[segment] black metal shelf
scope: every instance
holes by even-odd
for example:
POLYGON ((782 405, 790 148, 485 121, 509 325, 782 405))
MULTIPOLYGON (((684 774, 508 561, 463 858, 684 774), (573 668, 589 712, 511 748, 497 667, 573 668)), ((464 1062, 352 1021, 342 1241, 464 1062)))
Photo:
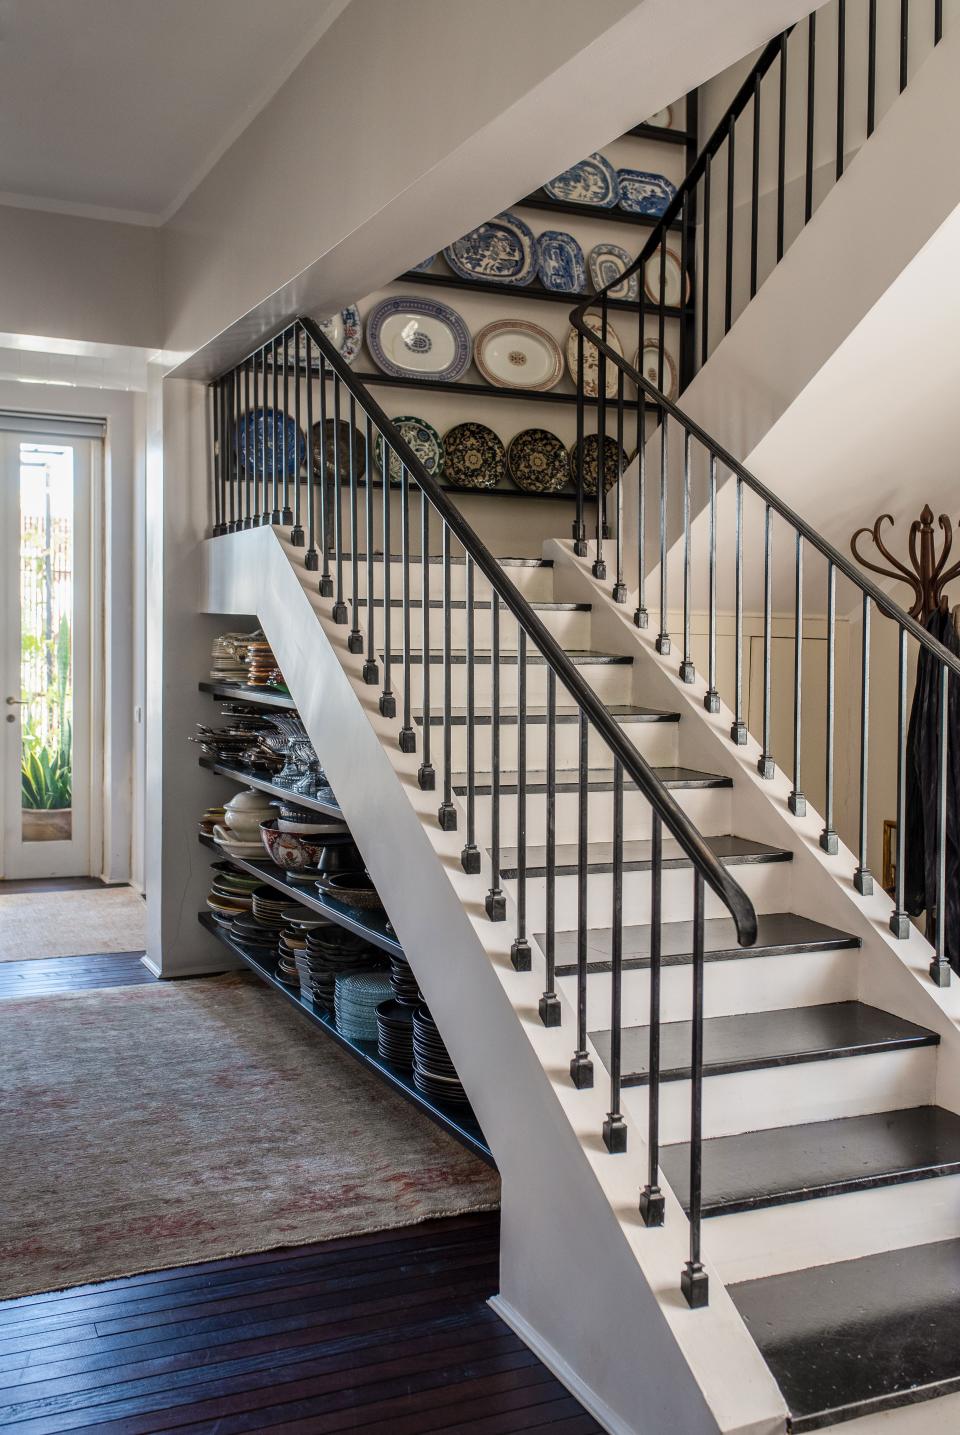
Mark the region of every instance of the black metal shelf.
POLYGON ((234 767, 210 758, 199 757, 200 766, 217 774, 293 803, 321 814, 342 820, 342 812, 330 787, 321 789, 328 797, 308 797, 290 788, 259 776, 254 772, 241 767, 234 767))
POLYGON ((364 1066, 375 1072, 398 1094, 422 1111, 488 1164, 495 1165, 488 1145, 470 1108, 441 1105, 430 1100, 414 1086, 411 1074, 386 1062, 379 1054, 376 1043, 349 1039, 338 1030, 332 1016, 278 978, 270 966, 248 951, 208 914, 202 912, 197 915, 199 923, 247 966, 259 979, 279 993, 306 1018, 364 1066))
POLYGON ((225 860, 315 912, 325 916, 336 924, 368 941, 391 956, 403 956, 403 951, 383 912, 351 908, 306 890, 302 884, 287 883, 283 870, 267 860, 261 862, 230 856, 210 837, 200 833, 199 842, 225 860))
MULTIPOLYGON (((584 294, 561 293, 546 289, 539 281, 523 286, 499 284, 491 281, 468 280, 457 275, 429 270, 425 271, 409 271, 398 276, 394 283, 406 282, 451 288, 470 293, 491 294, 516 301, 525 298, 564 303, 571 310, 591 296, 584 294)), ((637 313, 638 305, 635 301, 608 299, 607 308, 637 313)), ((664 306, 663 313, 666 318, 681 319, 683 311, 680 307, 664 306)), ((648 301, 644 307, 645 316, 659 318, 660 307, 648 301)))
MULTIPOLYGON (((373 372, 357 374, 357 378, 365 385, 373 387, 380 386, 417 389, 426 392, 435 391, 456 393, 487 398, 527 401, 568 405, 577 405, 577 395, 573 393, 502 388, 484 383, 426 379, 414 377, 400 377, 373 372)), ((635 399, 624 399, 624 410, 636 411, 639 405, 635 399)), ((599 408, 599 399, 584 399, 585 409, 599 408)), ((617 404, 616 397, 606 399, 608 414, 615 411, 617 404)), ((648 411, 654 408, 653 403, 647 402, 648 411)))
POLYGON ((696 136, 685 130, 680 130, 642 123, 631 128, 625 133, 630 136, 654 141, 679 145, 696 144, 696 136))
POLYGON ((248 687, 242 684, 212 681, 200 681, 198 690, 223 698, 239 700, 254 706, 295 710, 296 706, 292 698, 284 694, 260 688, 248 687))
MULTIPOLYGON (((538 191, 515 202, 511 208, 527 208, 603 221, 636 225, 650 229, 656 227, 660 222, 660 216, 633 213, 623 210, 618 207, 606 208, 569 201, 558 201, 552 199, 542 191, 538 191)), ((680 229, 680 222, 678 218, 670 225, 670 229, 680 229)))

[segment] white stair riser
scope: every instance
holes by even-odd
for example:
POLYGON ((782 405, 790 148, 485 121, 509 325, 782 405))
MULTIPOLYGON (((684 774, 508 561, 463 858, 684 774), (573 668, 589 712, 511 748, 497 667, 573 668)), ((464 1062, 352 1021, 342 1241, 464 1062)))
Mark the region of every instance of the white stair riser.
MULTIPOLYGON (((856 951, 840 950, 811 953, 796 953, 760 958, 745 957, 705 963, 704 1008, 707 1018, 857 999, 857 966, 856 951)), ((664 1022, 689 1020, 692 1008, 692 964, 662 967, 661 977, 661 1011, 664 1022)), ((636 969, 623 973, 621 992, 624 1026, 645 1025, 649 1022, 650 969, 636 969)), ((595 1029, 608 1025, 611 987, 611 973, 593 972, 588 974, 587 997, 589 1025, 595 1029)), ((562 977, 559 984, 572 1004, 576 999, 576 978, 562 977)))
MULTIPOLYGON (((759 912, 771 912, 790 908, 790 863, 740 864, 731 869, 759 912)), ((682 921, 692 918, 693 894, 692 868, 665 869, 662 875, 663 920, 682 921)), ((648 870, 624 873, 622 920, 626 923, 649 923, 651 875, 648 870)), ((612 878, 610 873, 589 873, 588 878, 587 903, 587 926, 607 926, 611 923, 612 903, 612 878)), ((578 922, 577 875, 573 874, 557 876, 555 888, 556 930, 575 930, 578 922)), ((530 877, 527 882, 528 929, 533 932, 545 931, 545 877, 530 877)), ((726 910, 708 888, 706 893, 705 914, 707 918, 727 915, 726 910)), ((514 896, 516 881, 510 880, 503 883, 510 894, 514 896)), ((502 846, 513 846, 508 833, 502 833, 502 846)))
MULTIPOLYGON (((566 610, 540 610, 537 615, 554 638, 566 649, 585 649, 591 647, 591 613, 566 610)), ((476 652, 488 651, 492 646, 492 623, 489 605, 474 611, 474 643, 476 652)), ((451 614, 451 647, 466 651, 468 627, 466 608, 454 608, 451 614)), ((499 629, 501 649, 517 652, 517 623, 509 613, 501 611, 499 629)), ((443 609, 432 608, 429 615, 428 633, 430 649, 436 653, 443 652, 443 609)), ((422 608, 414 608, 411 612, 411 644, 414 651, 421 652, 423 645, 422 608)), ((403 614, 401 608, 391 608, 391 651, 397 651, 401 647, 403 614)), ((384 610, 377 606, 374 610, 375 647, 382 650, 384 630, 384 610)), ((360 628, 367 633, 367 609, 363 606, 360 610, 360 628)), ((528 643, 528 653, 533 651, 532 644, 528 643)))
MULTIPOLYGON (((621 728, 628 739, 650 765, 669 765, 678 762, 679 723, 667 721, 623 723, 621 728)), ((558 768, 577 769, 579 761, 578 723, 561 721, 556 728, 556 759, 558 768)), ((530 722, 527 726, 527 768, 546 768, 546 727, 544 722, 530 722)), ((487 721, 475 723, 476 771, 491 771, 492 725, 487 721)), ((501 769, 515 770, 517 763, 517 724, 500 722, 500 761, 501 769)), ((453 772, 464 772, 467 765, 467 727, 465 722, 450 724, 452 766, 453 772)), ((431 726, 431 758, 440 778, 443 760, 443 724, 435 721, 431 726)), ((431 684, 431 712, 436 718, 443 715, 442 673, 439 686, 431 684)), ((589 746, 594 762, 600 759, 600 743, 594 740, 589 746)), ((422 751, 422 726, 415 724, 418 751, 422 751)), ((402 702, 398 701, 398 712, 402 713, 402 702)))
MULTIPOLYGON (((715 834, 729 831, 731 818, 731 789, 678 789, 673 794, 681 807, 704 834, 715 834)), ((646 797, 634 788, 625 792, 623 808, 624 835, 627 840, 649 838, 651 826, 651 809, 646 797)), ((613 792, 590 792, 588 798, 588 833, 590 841, 611 841, 613 792)), ((578 796, 576 792, 563 792, 556 795, 556 836, 558 842, 576 842, 578 829, 578 796)), ((543 791, 526 794, 526 828, 528 844, 544 843, 546 839, 546 795, 543 791)), ((513 846, 516 842, 517 820, 517 795, 512 792, 500 798, 501 831, 513 846)), ((475 798, 477 832, 489 835, 493 797, 482 795, 475 798)), ((460 795, 460 802, 466 805, 466 793, 460 795)))
MULTIPOLYGON (((899 1109, 931 1102, 934 1093, 936 1048, 924 1047, 906 1050, 798 1063, 706 1078, 703 1084, 703 1134, 705 1138, 795 1124, 899 1109)), ((661 1084, 661 1142, 687 1142, 690 1131, 690 1081, 674 1081, 661 1084)), ((623 1106, 629 1122, 645 1133, 647 1128, 647 1087, 630 1087, 623 1090, 623 1106)), ((603 1064, 595 1063, 597 1081, 605 1080, 603 1064)))
POLYGON ((703 1224, 704 1253, 725 1282, 735 1282, 882 1253, 889 1250, 960 1237, 960 1174, 887 1186, 713 1218, 703 1224))
MULTIPOLYGON (((589 663, 581 666, 586 679, 601 702, 608 704, 630 704, 633 699, 633 671, 631 665, 612 663, 589 663)), ((544 663, 529 663, 526 672, 526 704, 544 708, 547 702, 548 670, 544 663)), ((517 708, 518 673, 516 659, 500 662, 500 712, 517 708)), ((475 701, 478 708, 489 708, 492 703, 492 664, 488 661, 474 664, 475 701)), ((468 667, 464 661, 451 663, 451 706, 465 708, 467 703, 468 667)), ((445 674, 443 662, 434 661, 430 665, 430 696, 432 711, 442 712, 445 674)), ((413 706, 419 708, 422 702, 423 666, 419 661, 417 647, 411 646, 410 681, 413 706)), ((391 665, 391 686, 398 696, 403 692, 404 672, 401 647, 395 643, 391 665)), ((383 655, 381 650, 377 655, 382 667, 383 655)))
MULTIPOLYGON (((505 570, 505 575, 529 602, 553 601, 554 577, 552 568, 524 566, 505 570)), ((427 590, 431 599, 442 600, 444 594, 443 569, 439 562, 428 565, 427 590)), ((453 598, 464 599, 466 588, 465 565, 452 563, 450 571, 450 593, 453 598)), ((410 596, 418 598, 422 596, 421 564, 413 555, 410 562, 409 581, 410 596)), ((402 562, 394 561, 390 566, 390 598, 402 597, 402 562)), ((373 594, 376 599, 384 596, 384 566, 380 561, 373 564, 373 594)), ((485 602, 491 598, 491 587, 476 573, 474 599, 485 602)), ((350 562, 344 559, 343 570, 344 591, 348 602, 352 593, 352 572, 350 562)), ((358 577, 358 596, 367 597, 366 565, 361 558, 358 577)), ((504 611, 502 616, 506 622, 510 616, 504 611)), ((442 616, 442 610, 434 609, 438 616, 442 616)), ((335 567, 331 563, 331 572, 335 575, 335 567)))

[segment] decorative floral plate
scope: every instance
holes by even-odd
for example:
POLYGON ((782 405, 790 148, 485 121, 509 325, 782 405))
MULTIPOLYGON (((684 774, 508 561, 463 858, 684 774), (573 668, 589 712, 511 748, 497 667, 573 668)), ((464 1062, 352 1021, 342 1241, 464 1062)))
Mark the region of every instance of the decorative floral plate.
POLYGON ((562 231, 546 230, 537 237, 537 270, 539 279, 546 289, 556 292, 579 294, 586 291, 586 267, 583 252, 578 242, 571 234, 562 231))
POLYGON ((532 231, 519 217, 507 210, 462 237, 442 251, 451 269, 461 278, 521 286, 529 285, 536 273, 536 244, 532 231))
MULTIPOLYGON (((393 423, 428 473, 439 476, 443 468, 443 453, 442 442, 437 431, 423 419, 417 416, 402 415, 391 418, 393 423)), ((402 483, 402 464, 396 453, 391 450, 389 466, 391 483, 397 485, 402 483)), ((375 446, 375 458, 378 471, 383 472, 383 437, 378 433, 375 446)))
POLYGON ((412 374, 424 379, 457 380, 470 364, 472 349, 470 334, 462 317, 451 307, 438 301, 412 296, 398 296, 382 300, 368 315, 366 332, 368 347, 379 368, 393 377, 407 377, 412 374))
MULTIPOLYGON (((599 397, 599 370, 600 350, 585 338, 583 344, 583 360, 584 392, 587 397, 599 397)), ((573 381, 577 384, 578 348, 579 332, 571 327, 566 344, 566 356, 567 366, 573 381)), ((616 398, 618 387, 618 371, 615 364, 608 362, 606 368, 606 397, 616 398)), ((606 337, 607 345, 622 357, 624 353, 620 338, 608 318, 606 337)), ((602 333, 602 318, 596 311, 589 311, 585 316, 586 325, 599 337, 602 333)))
POLYGON ((553 388, 563 374, 563 359, 558 345, 548 332, 531 321, 506 319, 487 324, 475 338, 474 361, 481 375, 494 386, 543 391, 553 388))
MULTIPOLYGON (((633 260, 625 248, 611 243, 600 243, 591 250, 588 261, 591 280, 594 290, 598 292, 612 282, 632 264, 633 260)), ((638 275, 634 273, 625 281, 609 291, 609 298, 637 302, 639 291, 638 275)))
POLYGON ((452 484, 465 489, 489 489, 497 487, 504 476, 506 468, 506 458, 503 444, 497 435, 485 425, 473 422, 465 422, 448 430, 443 440, 445 478, 452 484))
POLYGON ((619 207, 627 212, 658 217, 662 215, 676 194, 676 187, 662 175, 635 169, 626 168, 618 170, 619 186, 619 207))
MULTIPOLYGON (((317 325, 320 330, 346 363, 351 364, 362 347, 363 331, 358 309, 355 305, 350 305, 317 325)), ((301 331, 299 341, 300 363, 306 366, 306 334, 301 331)), ((319 367, 319 358, 316 348, 312 345, 312 360, 314 371, 319 367)), ((292 338, 288 346, 288 361, 292 366, 294 355, 292 338)))
MULTIPOLYGON (((583 440, 583 486, 585 494, 596 495, 598 488, 601 448, 598 434, 589 434, 583 440)), ((606 435, 603 446, 604 464, 604 488, 607 493, 617 481, 618 474, 625 470, 628 462, 626 453, 611 436, 606 435)), ((570 448, 570 460, 574 485, 577 481, 577 443, 570 448)))
MULTIPOLYGON (((350 440, 351 428, 347 421, 341 420, 339 426, 339 470, 341 483, 348 483, 350 478, 350 440)), ((334 446, 334 419, 327 419, 325 425, 326 472, 329 481, 335 478, 337 453, 334 446)), ((362 482, 365 478, 366 446, 363 434, 359 429, 354 429, 353 433, 357 480, 362 482)), ((318 480, 322 470, 321 423, 313 424, 312 435, 314 475, 318 480)))
POLYGON ((570 462, 564 443, 552 432, 537 427, 519 432, 510 442, 507 452, 507 463, 510 476, 518 488, 528 493, 537 494, 557 492, 567 487, 570 479, 570 462))
POLYGON ((550 198, 564 202, 574 202, 597 207, 610 208, 616 207, 619 197, 618 174, 602 154, 594 153, 558 176, 543 186, 544 191, 550 198))
MULTIPOLYGON (((660 348, 658 342, 650 337, 643 344, 642 355, 639 350, 634 359, 634 365, 655 388, 659 388, 659 374, 660 348)), ((671 355, 664 349, 664 386, 661 392, 672 401, 676 399, 678 390, 676 365, 671 355)))
POLYGON ((664 302, 667 307, 677 307, 681 302, 681 293, 684 297, 684 302, 689 299, 689 276, 684 280, 681 258, 676 251, 668 247, 656 252, 647 262, 644 267, 644 290, 647 297, 654 304, 660 303, 661 253, 663 257, 664 302))
POLYGON ((287 464, 287 475, 295 478, 306 455, 306 441, 303 432, 298 429, 294 419, 278 410, 261 408, 249 414, 236 432, 236 446, 241 469, 251 474, 265 473, 272 476, 274 459, 274 443, 276 443, 276 459, 278 472, 282 473, 284 428, 286 432, 287 464))

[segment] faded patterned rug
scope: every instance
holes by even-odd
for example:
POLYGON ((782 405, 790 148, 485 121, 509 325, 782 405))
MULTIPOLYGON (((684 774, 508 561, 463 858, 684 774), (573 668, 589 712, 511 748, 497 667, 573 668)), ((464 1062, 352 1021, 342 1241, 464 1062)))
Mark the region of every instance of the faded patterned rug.
POLYGON ((285 1005, 282 998, 244 975, 229 976, 3 1002, 0 1072, 0 1299, 248 1252, 417 1223, 426 1219, 495 1207, 500 1199, 497 1175, 285 1005))
POLYGON ((143 899, 130 887, 0 894, 0 962, 117 952, 143 951, 145 946, 146 909, 143 899))

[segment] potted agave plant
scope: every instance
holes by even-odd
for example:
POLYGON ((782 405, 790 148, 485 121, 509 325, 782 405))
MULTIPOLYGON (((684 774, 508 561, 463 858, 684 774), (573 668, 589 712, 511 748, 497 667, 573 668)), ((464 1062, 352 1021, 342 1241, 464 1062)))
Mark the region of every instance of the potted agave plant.
POLYGON ((46 695, 47 710, 59 717, 57 739, 42 737, 28 720, 23 735, 21 773, 22 834, 25 841, 69 840, 72 834, 72 727, 66 714, 70 659, 70 630, 65 616, 61 621, 56 641, 56 687, 46 695))

